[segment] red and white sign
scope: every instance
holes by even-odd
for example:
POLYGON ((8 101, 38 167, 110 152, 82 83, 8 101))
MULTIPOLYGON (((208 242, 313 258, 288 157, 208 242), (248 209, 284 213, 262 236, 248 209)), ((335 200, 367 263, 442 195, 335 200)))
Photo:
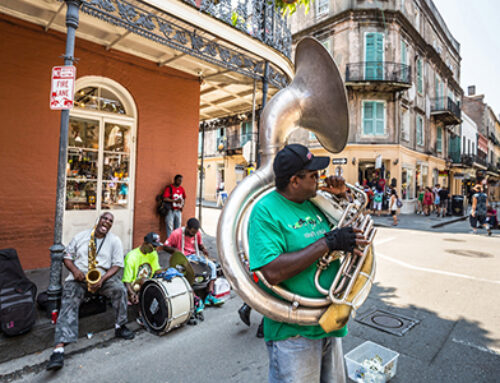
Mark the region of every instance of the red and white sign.
POLYGON ((74 100, 74 91, 76 74, 76 70, 75 66, 58 66, 52 68, 51 88, 50 99, 50 109, 55 110, 67 110, 72 109, 74 100))

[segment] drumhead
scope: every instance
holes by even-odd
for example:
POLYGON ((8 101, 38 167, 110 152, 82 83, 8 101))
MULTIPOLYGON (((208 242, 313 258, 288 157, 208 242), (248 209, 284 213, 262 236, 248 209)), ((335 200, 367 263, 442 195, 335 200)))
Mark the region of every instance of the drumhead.
POLYGON ((164 330, 168 323, 169 315, 168 299, 166 299, 164 291, 161 285, 159 285, 155 280, 149 280, 142 285, 140 300, 140 305, 144 321, 151 330, 160 332, 164 330))

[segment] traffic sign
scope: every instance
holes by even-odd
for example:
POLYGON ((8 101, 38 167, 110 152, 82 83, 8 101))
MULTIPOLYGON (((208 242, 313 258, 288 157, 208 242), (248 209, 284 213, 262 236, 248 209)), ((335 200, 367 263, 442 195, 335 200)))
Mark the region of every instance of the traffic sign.
POLYGON ((332 164, 335 165, 343 165, 347 164, 347 158, 332 158, 332 164))
POLYGON ((57 66, 52 68, 51 88, 50 99, 50 109, 55 110, 67 110, 72 109, 74 100, 74 91, 76 74, 76 70, 75 66, 57 66))

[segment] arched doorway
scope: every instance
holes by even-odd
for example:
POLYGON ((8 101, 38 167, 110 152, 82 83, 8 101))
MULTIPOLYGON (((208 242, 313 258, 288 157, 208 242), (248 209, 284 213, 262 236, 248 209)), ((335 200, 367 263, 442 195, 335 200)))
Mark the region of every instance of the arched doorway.
POLYGON ((67 244, 76 233, 92 227, 100 215, 105 211, 111 211, 115 217, 112 232, 120 237, 125 251, 130 251, 132 244, 135 168, 136 117, 137 113, 133 99, 126 89, 114 81, 106 78, 94 76, 86 76, 76 81, 75 106, 70 113, 66 176, 66 192, 63 231, 63 243, 67 244))

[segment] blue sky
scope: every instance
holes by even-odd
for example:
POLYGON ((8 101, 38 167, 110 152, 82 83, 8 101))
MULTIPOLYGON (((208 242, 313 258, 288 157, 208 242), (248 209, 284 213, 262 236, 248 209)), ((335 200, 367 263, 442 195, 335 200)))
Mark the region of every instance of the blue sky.
POLYGON ((461 66, 461 79, 460 83, 466 95, 468 85, 476 85, 476 94, 484 94, 486 102, 491 106, 498 118, 500 111, 500 26, 498 19, 500 12, 500 1, 496 0, 433 0, 449 29, 451 33, 460 44, 461 66))

